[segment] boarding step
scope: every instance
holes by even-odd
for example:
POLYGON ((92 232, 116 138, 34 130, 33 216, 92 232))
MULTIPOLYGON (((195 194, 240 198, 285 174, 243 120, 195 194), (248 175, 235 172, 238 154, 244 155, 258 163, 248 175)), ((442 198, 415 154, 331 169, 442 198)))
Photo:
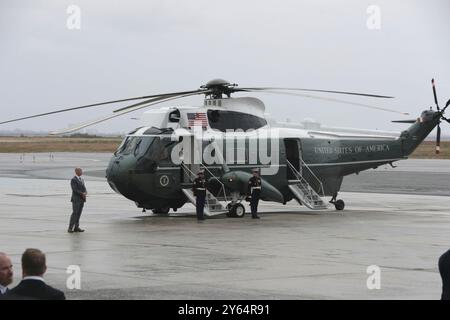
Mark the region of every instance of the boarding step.
MULTIPOLYGON (((227 211, 222 204, 213 194, 208 191, 206 193, 206 201, 204 210, 204 214, 207 216, 211 216, 225 213, 227 211)), ((186 196, 191 203, 195 206, 196 204, 196 198, 194 195, 192 190, 188 188, 183 188, 182 191, 186 196)))
POLYGON ((304 182, 301 182, 297 184, 290 184, 288 185, 295 197, 298 202, 306 206, 311 209, 315 210, 326 209, 328 206, 323 200, 310 185, 304 182))

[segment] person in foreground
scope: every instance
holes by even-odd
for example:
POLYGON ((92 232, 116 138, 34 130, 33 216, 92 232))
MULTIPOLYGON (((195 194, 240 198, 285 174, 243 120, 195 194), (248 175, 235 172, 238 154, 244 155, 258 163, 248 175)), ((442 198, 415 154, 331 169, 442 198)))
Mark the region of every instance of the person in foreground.
POLYGON ((44 253, 37 249, 26 249, 22 256, 22 273, 23 279, 17 286, 9 291, 7 295, 43 300, 65 300, 65 296, 63 292, 46 284, 43 277, 47 269, 46 264, 46 257, 44 253))
POLYGON ((450 250, 449 250, 443 254, 439 259, 438 265, 440 274, 442 279, 442 291, 441 300, 450 300, 450 250))
POLYGON ((5 253, 0 252, 0 296, 6 295, 9 291, 8 286, 9 285, 13 282, 13 268, 11 260, 5 253))

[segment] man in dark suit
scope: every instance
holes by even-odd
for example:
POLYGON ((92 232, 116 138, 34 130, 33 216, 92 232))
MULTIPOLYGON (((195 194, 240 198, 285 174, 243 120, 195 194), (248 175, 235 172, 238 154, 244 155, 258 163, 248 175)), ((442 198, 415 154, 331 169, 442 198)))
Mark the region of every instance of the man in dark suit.
POLYGON ((82 168, 75 168, 75 176, 71 179, 71 183, 72 195, 71 199, 73 211, 71 216, 68 231, 69 233, 78 232, 84 232, 84 230, 79 228, 79 222, 82 212, 84 205, 86 201, 87 192, 84 181, 81 176, 82 176, 82 168))
POLYGON ((4 253, 0 252, 0 297, 4 295, 9 291, 8 286, 9 285, 13 282, 13 267, 11 261, 11 259, 4 253))
POLYGON ((450 300, 450 250, 449 250, 443 254, 440 258, 438 264, 439 270, 442 280, 443 285, 442 286, 442 291, 441 300, 450 300))
POLYGON ((17 286, 8 292, 8 296, 10 295, 20 297, 44 300, 65 300, 65 296, 63 292, 52 287, 46 284, 43 277, 47 269, 46 264, 46 258, 44 253, 37 249, 27 249, 22 256, 22 269, 23 279, 17 286))

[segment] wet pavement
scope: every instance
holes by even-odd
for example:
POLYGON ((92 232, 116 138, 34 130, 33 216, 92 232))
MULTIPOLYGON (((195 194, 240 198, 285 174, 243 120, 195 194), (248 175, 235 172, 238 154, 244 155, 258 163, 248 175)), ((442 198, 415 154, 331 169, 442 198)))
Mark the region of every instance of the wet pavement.
POLYGON ((194 207, 188 204, 174 216, 162 217, 141 213, 132 202, 114 193, 104 181, 104 170, 110 155, 57 153, 51 157, 47 154, 26 155, 20 163, 21 154, 0 154, 0 249, 12 257, 15 268, 15 285, 20 281, 20 257, 25 248, 37 246, 47 254, 48 271, 46 278, 50 284, 65 291, 68 298, 75 299, 398 299, 439 299, 441 284, 436 261, 450 246, 450 198, 449 161, 409 160, 400 163, 397 169, 381 168, 344 179, 343 190, 364 192, 342 192, 339 197, 345 200, 346 208, 343 212, 329 211, 312 212, 292 201, 285 206, 271 203, 261 203, 262 220, 228 218, 220 216, 198 223, 193 215, 194 207), (81 221, 86 233, 69 235, 66 231, 71 208, 69 180, 76 165, 85 168, 89 197, 81 221), (81 269, 81 290, 66 289, 68 265, 78 265, 81 269), (381 267, 381 290, 369 290, 366 285, 368 275, 366 270, 371 264, 381 267))

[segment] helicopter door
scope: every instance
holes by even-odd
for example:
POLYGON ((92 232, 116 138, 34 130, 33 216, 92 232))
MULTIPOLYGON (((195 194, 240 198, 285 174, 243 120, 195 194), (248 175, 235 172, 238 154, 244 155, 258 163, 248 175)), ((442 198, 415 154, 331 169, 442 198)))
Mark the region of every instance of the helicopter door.
MULTIPOLYGON (((286 160, 290 162, 297 171, 301 174, 302 174, 302 168, 301 164, 302 154, 301 147, 299 139, 284 139, 285 151, 286 156, 286 160)), ((288 167, 287 170, 287 177, 289 180, 294 179, 296 179, 295 174, 288 167)))
MULTIPOLYGON (((184 162, 189 171, 196 175, 200 169, 199 161, 201 161, 201 143, 195 140, 195 136, 186 136, 182 139, 190 139, 188 144, 183 143, 183 155, 184 162), (187 150, 184 149, 187 146, 187 150)), ((193 181, 194 177, 188 172, 181 168, 181 172, 182 182, 189 182, 193 181)))

